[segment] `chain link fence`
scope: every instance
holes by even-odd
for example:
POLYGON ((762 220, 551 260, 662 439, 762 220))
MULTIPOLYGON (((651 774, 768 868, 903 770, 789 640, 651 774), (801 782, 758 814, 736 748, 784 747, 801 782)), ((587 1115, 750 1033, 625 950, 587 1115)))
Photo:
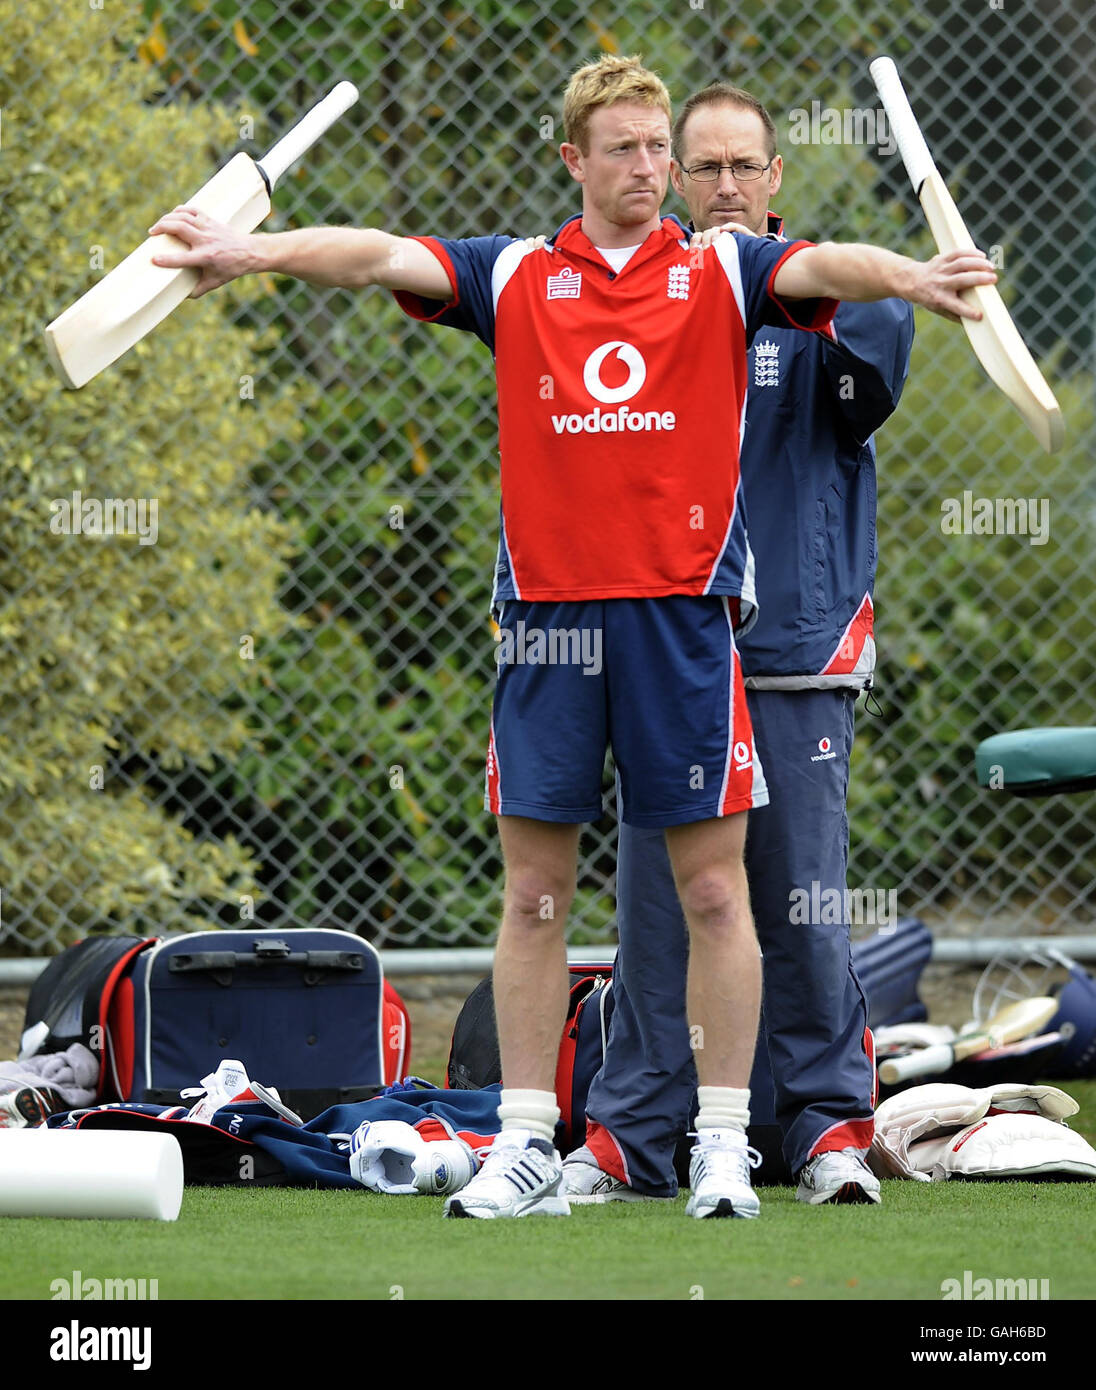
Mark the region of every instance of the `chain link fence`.
MULTIPOLYGON (((1093 255, 1095 10, 1076 3, 697 0, 427 4, 414 0, 127 5, 118 0, 36 0, 29 17, 13 14, 0 64, 0 227, 11 388, 0 397, 0 672, 8 732, 0 737, 0 952, 40 954, 96 927, 162 931, 211 924, 340 925, 388 945, 478 944, 495 931, 502 874, 493 823, 482 809, 483 764, 494 663, 488 604, 496 538, 496 432, 491 362, 478 342, 408 321, 387 296, 260 280, 187 307, 77 397, 60 398, 45 359, 40 327, 137 243, 151 219, 196 188, 237 147, 258 155, 337 79, 355 80, 363 100, 282 182, 266 230, 326 222, 455 235, 549 232, 579 206, 558 157, 561 93, 571 70, 603 51, 639 54, 666 79, 675 102, 718 77, 755 91, 774 114, 786 167, 778 208, 793 236, 875 241, 926 257, 932 243, 877 111, 867 63, 890 51, 978 242, 994 255, 1021 328, 1059 393, 1069 434, 1066 450, 1047 460, 981 372, 958 329, 920 314, 911 375, 900 409, 879 437, 878 715, 860 712, 851 791, 851 886, 896 890, 900 911, 993 933, 1084 928, 1096 908, 1096 821, 1090 796, 1014 802, 974 786, 973 746, 987 734, 1030 725, 1094 723, 1093 255), (75 522, 90 497, 158 500, 160 534, 147 546, 75 522), (1031 499, 1027 533, 954 534, 941 519, 981 498, 1031 499)), ((615 827, 608 768, 604 819, 584 834, 573 942, 611 938, 615 827)))

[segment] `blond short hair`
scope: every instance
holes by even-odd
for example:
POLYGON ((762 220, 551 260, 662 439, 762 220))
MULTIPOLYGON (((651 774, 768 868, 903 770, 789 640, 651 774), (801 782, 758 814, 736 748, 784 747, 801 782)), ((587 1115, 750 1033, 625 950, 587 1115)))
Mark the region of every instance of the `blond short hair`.
POLYGON ((668 90, 659 77, 644 67, 639 56, 624 57, 607 55, 578 69, 571 77, 564 96, 563 115, 565 139, 585 154, 589 153, 588 134, 589 120, 594 110, 622 102, 630 102, 650 106, 663 112, 669 122, 671 118, 671 104, 668 90))

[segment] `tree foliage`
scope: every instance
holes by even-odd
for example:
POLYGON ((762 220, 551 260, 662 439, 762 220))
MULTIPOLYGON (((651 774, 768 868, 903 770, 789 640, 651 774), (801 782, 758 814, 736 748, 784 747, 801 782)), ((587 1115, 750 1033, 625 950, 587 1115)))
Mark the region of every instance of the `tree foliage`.
POLYGON ((257 334, 230 326, 230 299, 185 305, 129 355, 78 393, 62 391, 46 358, 42 327, 139 242, 164 205, 165 187, 198 186, 212 173, 209 150, 232 144, 236 133, 223 111, 188 102, 156 111, 144 102, 154 82, 123 44, 104 62, 103 12, 76 6, 54 27, 14 0, 0 0, 5 49, 0 85, 3 126, 0 190, 4 291, 0 304, 0 528, 0 638, 4 715, 0 731, 0 853, 5 927, 58 942, 97 924, 127 929, 208 925, 210 911, 255 890, 256 860, 234 837, 212 840, 202 825, 168 813, 127 771, 135 757, 172 767, 234 758, 249 743, 246 722, 228 703, 259 679, 264 648, 292 625, 275 598, 290 550, 291 529, 249 495, 249 471, 279 439, 297 431, 297 409, 288 395, 265 410, 241 388, 241 379, 261 376, 264 348, 257 334), (140 499, 157 509, 156 539, 53 532, 49 523, 75 491, 84 499, 140 499), (257 637, 257 660, 241 660, 242 640, 257 637), (171 177, 164 178, 163 150, 171 151, 171 177))

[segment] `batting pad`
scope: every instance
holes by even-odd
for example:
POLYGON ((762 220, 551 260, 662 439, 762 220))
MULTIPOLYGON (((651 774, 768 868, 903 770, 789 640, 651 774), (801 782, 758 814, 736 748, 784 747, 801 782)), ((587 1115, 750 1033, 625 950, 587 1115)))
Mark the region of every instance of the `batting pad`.
POLYGON ((869 1157, 873 1170, 880 1176, 902 1177, 920 1181, 931 1180, 931 1169, 940 1155, 934 1152, 930 1162, 914 1153, 924 1141, 941 1140, 946 1147, 947 1140, 997 1114, 1038 1116, 1066 1131, 1062 1122, 1079 1111, 1078 1103, 1058 1088, 1043 1085, 1005 1084, 977 1089, 946 1083, 935 1083, 907 1089, 883 1102, 875 1113, 875 1134, 869 1157))
POLYGON ((913 1144, 909 1159, 934 1182, 955 1179, 1031 1179, 1039 1176, 1096 1180, 1096 1152, 1082 1136, 1068 1129, 1065 1125, 1040 1115, 1014 1113, 992 1115, 958 1133, 913 1144))

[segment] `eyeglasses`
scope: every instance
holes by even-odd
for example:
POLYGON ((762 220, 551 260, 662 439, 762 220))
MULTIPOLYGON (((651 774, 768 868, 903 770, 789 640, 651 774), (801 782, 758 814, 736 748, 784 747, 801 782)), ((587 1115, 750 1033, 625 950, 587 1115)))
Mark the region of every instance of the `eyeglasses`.
POLYGON ((773 161, 761 165, 750 162, 738 162, 727 165, 711 163, 703 163, 684 170, 694 181, 706 182, 717 181, 723 169, 729 169, 736 182, 757 180, 769 169, 773 161))

